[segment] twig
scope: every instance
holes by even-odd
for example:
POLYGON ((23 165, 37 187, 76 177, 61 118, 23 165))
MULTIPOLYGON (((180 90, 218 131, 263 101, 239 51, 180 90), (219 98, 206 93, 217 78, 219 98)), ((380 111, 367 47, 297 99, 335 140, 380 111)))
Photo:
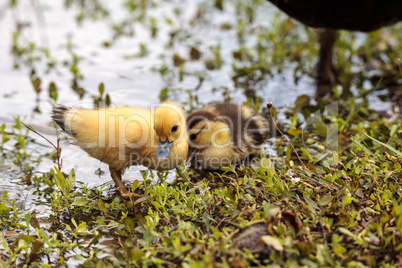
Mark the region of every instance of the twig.
POLYGON ((275 127, 286 140, 288 143, 292 148, 296 155, 298 159, 305 168, 305 165, 300 158, 296 150, 293 146, 291 142, 288 139, 279 129, 276 124, 271 111, 272 105, 273 107, 272 102, 266 102, 267 107, 269 110, 270 116, 273 123, 275 127))
POLYGON ((61 153, 61 149, 59 145, 60 141, 57 125, 54 121, 55 129, 56 129, 57 145, 57 149, 56 147, 57 153, 57 158, 58 166, 59 170, 61 170, 62 164, 61 153))
POLYGON ((319 180, 314 180, 309 178, 305 175, 301 173, 296 173, 300 176, 304 177, 305 178, 300 180, 303 181, 307 181, 316 183, 328 189, 329 190, 335 190, 337 189, 333 189, 324 183, 317 181, 319 180))
POLYGON ((60 158, 61 153, 61 149, 59 145, 60 138, 59 137, 57 127, 56 128, 57 142, 57 146, 52 143, 51 141, 41 134, 36 131, 32 126, 28 125, 21 121, 21 125, 22 124, 29 130, 33 132, 44 139, 45 140, 51 145, 54 147, 57 153, 57 161, 59 170, 61 170, 62 165, 62 161, 60 158))
POLYGON ((57 150, 57 148, 54 144, 41 134, 36 131, 32 126, 27 125, 23 122, 21 121, 22 124, 31 131, 38 135, 44 139, 49 143, 57 150))

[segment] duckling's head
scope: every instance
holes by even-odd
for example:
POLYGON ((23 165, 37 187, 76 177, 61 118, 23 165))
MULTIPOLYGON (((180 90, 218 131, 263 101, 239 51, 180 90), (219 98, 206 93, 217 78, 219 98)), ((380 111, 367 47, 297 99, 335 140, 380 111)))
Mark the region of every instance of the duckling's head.
POLYGON ((229 146, 230 142, 230 130, 229 126, 224 118, 216 115, 209 111, 204 110, 200 110, 193 113, 189 115, 187 119, 187 123, 189 139, 189 147, 200 151, 207 148, 212 147, 221 147, 229 146))
POLYGON ((156 156, 161 160, 166 159, 169 155, 170 149, 172 145, 177 143, 183 139, 186 139, 186 124, 184 111, 182 107, 175 103, 171 102, 165 102, 155 108, 154 117, 154 128, 156 133, 159 138, 159 143, 157 152, 156 156))

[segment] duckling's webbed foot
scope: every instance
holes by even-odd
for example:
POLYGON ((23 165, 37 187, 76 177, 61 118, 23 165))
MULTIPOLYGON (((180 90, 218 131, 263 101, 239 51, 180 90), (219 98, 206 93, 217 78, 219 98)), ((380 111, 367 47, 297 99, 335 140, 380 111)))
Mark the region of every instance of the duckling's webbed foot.
POLYGON ((115 183, 121 195, 122 196, 127 199, 130 198, 131 195, 125 185, 123 184, 122 179, 122 170, 118 170, 111 168, 110 167, 110 172, 111 176, 115 183))
POLYGON ((141 195, 139 195, 134 193, 125 192, 127 193, 121 193, 120 191, 121 196, 126 199, 130 199, 135 197, 139 198, 137 197, 141 195))

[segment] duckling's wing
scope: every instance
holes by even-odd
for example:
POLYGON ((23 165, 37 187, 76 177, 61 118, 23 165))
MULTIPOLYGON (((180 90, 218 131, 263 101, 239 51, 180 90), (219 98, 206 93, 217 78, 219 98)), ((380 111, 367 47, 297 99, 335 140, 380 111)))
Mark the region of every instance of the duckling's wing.
POLYGON ((267 138, 268 138, 269 132, 269 126, 268 122, 263 116, 256 114, 249 119, 248 126, 249 127, 245 133, 246 134, 248 139, 252 141, 255 146, 259 146, 265 143, 267 138))
POLYGON ((87 147, 119 147, 135 142, 143 140, 148 137, 151 117, 149 112, 140 108, 124 107, 120 107, 113 109, 108 108, 95 110, 76 108, 70 108, 62 106, 54 109, 53 119, 63 130, 77 141, 82 148, 84 144, 87 147))

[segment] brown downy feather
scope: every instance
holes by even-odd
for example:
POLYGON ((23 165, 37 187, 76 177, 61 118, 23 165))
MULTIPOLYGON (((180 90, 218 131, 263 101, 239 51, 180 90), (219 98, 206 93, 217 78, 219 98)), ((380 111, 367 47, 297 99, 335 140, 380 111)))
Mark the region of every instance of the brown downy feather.
POLYGON ((216 103, 205 107, 190 114, 187 119, 189 138, 189 146, 191 151, 196 150, 194 164, 209 169, 218 169, 222 166, 238 163, 246 158, 257 156, 261 150, 261 146, 268 137, 268 123, 265 118, 257 114, 249 107, 231 103, 216 103))

